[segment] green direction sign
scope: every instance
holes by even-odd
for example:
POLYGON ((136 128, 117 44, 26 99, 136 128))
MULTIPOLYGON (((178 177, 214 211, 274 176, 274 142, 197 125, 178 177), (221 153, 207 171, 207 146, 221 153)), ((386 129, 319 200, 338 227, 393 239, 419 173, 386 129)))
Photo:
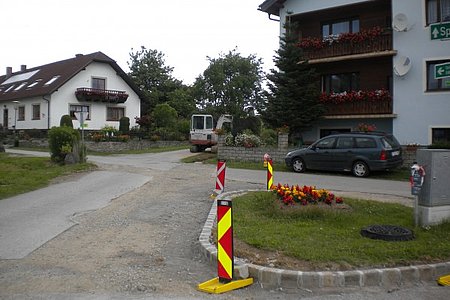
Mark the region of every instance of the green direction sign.
POLYGON ((447 23, 439 23, 431 24, 430 27, 431 36, 431 40, 438 39, 445 39, 450 38, 450 22, 445 22, 447 23))
POLYGON ((450 77, 450 63, 442 63, 444 64, 439 64, 435 65, 435 75, 434 73, 435 79, 445 78, 443 77, 450 77))

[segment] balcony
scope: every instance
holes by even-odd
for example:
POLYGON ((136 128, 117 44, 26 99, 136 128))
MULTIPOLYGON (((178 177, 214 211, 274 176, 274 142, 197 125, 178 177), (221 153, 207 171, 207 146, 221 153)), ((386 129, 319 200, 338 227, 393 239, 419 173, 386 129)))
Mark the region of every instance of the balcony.
POLYGON ((309 63, 316 63, 328 60, 328 61, 332 61, 355 58, 375 57, 378 56, 393 55, 397 52, 392 49, 392 32, 384 30, 378 27, 376 27, 369 30, 362 31, 357 33, 350 33, 342 34, 339 36, 331 36, 324 39, 320 38, 306 38, 300 41, 298 45, 303 49, 305 57, 309 60, 309 63))
POLYGON ((346 93, 334 94, 327 94, 323 93, 320 98, 320 102, 326 106, 325 118, 344 118, 344 116, 350 117, 361 116, 367 116, 369 115, 374 118, 389 117, 393 117, 393 101, 388 91, 382 90, 375 91, 364 92, 360 91, 354 91, 346 93))
POLYGON ((129 95, 124 91, 108 90, 88 88, 77 88, 75 95, 78 101, 96 102, 115 103, 125 103, 129 95))

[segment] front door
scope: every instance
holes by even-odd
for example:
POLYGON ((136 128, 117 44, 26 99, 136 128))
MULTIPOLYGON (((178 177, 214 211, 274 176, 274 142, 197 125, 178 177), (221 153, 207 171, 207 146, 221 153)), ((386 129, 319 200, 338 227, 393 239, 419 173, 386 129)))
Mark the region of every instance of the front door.
POLYGON ((8 129, 8 109, 5 108, 3 112, 3 127, 4 129, 8 129))

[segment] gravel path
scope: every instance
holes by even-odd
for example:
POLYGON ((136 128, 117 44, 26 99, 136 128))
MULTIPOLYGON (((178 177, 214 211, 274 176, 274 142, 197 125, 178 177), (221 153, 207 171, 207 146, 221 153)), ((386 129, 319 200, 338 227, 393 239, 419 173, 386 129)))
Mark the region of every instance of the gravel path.
MULTIPOLYGON (((99 210, 78 215, 72 217, 77 224, 21 260, 0 260, 0 299, 296 299, 300 298, 321 299, 409 299, 413 292, 417 300, 429 295, 437 300, 442 292, 434 287, 419 287, 406 291, 400 291, 388 294, 376 289, 362 291, 358 290, 345 294, 340 291, 324 291, 321 295, 307 290, 283 291, 273 291, 261 289, 258 284, 242 289, 219 295, 209 295, 196 290, 197 285, 216 276, 216 269, 209 264, 201 253, 198 238, 211 207, 210 195, 215 183, 215 166, 199 164, 180 164, 169 170, 127 167, 122 165, 120 169, 150 176, 153 180, 133 191, 114 199, 109 205, 99 210)), ((227 180, 227 190, 254 189, 264 189, 264 184, 227 180)), ((103 170, 117 170, 118 166, 100 165, 103 170)))

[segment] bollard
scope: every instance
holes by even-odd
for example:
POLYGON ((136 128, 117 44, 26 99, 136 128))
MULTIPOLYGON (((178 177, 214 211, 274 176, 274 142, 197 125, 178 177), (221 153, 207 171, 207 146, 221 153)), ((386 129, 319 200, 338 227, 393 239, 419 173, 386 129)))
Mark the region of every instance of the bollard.
POLYGON ((211 198, 215 198, 217 195, 221 194, 224 190, 225 182, 226 164, 226 160, 218 160, 217 165, 216 177, 216 181, 215 190, 214 189, 212 196, 211 194, 211 198))
POLYGON ((217 200, 217 266, 218 277, 207 281, 198 285, 198 289, 204 292, 217 294, 229 291, 247 286, 253 284, 253 278, 249 278, 238 280, 233 280, 234 274, 234 264, 232 218, 232 203, 231 199, 223 200, 217 200))
POLYGON ((273 164, 271 159, 267 161, 267 190, 271 190, 273 186, 273 164))

